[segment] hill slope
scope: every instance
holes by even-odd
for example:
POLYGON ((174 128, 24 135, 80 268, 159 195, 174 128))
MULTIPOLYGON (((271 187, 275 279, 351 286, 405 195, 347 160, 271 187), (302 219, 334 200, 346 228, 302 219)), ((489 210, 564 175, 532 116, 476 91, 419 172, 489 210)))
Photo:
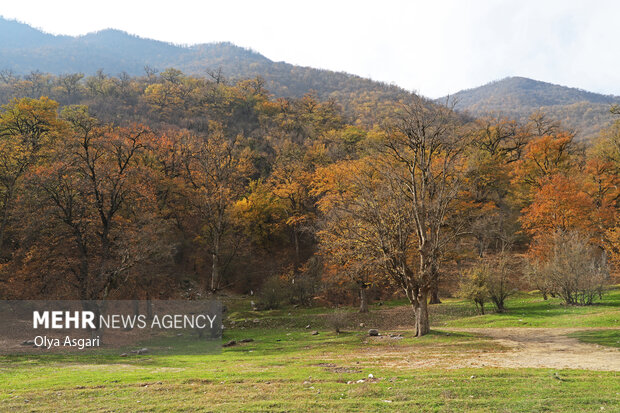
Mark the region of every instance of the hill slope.
POLYGON ((274 62, 256 52, 227 43, 213 43, 184 47, 131 35, 123 31, 109 29, 77 37, 50 35, 21 23, 0 18, 0 70, 7 70, 23 75, 35 71, 57 74, 80 72, 90 76, 100 69, 113 76, 123 72, 133 75, 142 75, 146 66, 159 71, 173 66, 188 74, 205 75, 207 71, 221 69, 224 76, 233 79, 248 78, 260 76, 265 80, 265 87, 279 97, 299 97, 312 90, 322 99, 334 99, 347 108, 353 104, 357 108, 367 107, 368 115, 375 113, 377 102, 402 99, 411 94, 401 88, 349 74, 298 66, 282 62, 274 62))
POLYGON ((562 86, 521 77, 510 77, 475 88, 461 91, 451 97, 457 100, 456 110, 468 111, 472 116, 483 116, 489 114, 496 114, 525 121, 533 112, 541 111, 562 122, 563 125, 572 129, 582 138, 588 138, 594 136, 604 127, 610 124, 613 118, 609 111, 610 105, 620 103, 620 97, 593 93, 579 89, 562 86))
MULTIPOLYGON (((284 62, 275 62, 253 51, 227 43, 213 43, 184 47, 136 36, 117 30, 109 29, 77 37, 52 35, 18 22, 0 18, 0 70, 8 70, 21 75, 36 71, 58 74, 80 72, 90 76, 100 69, 106 73, 114 75, 124 72, 133 75, 143 75, 146 66, 159 71, 173 66, 189 74, 204 75, 209 71, 221 69, 224 76, 233 80, 261 76, 265 81, 265 88, 278 97, 299 97, 313 90, 321 99, 333 99, 344 107, 346 113, 371 123, 387 112, 391 102, 406 99, 411 93, 398 87, 349 74, 292 65, 284 62)), ((542 110, 576 132, 582 138, 592 137, 613 121, 608 108, 612 103, 620 103, 620 97, 608 96, 519 77, 511 77, 476 88, 461 91, 452 96, 458 99, 457 109, 468 112, 475 117, 497 112, 506 117, 526 120, 532 112, 542 110)))

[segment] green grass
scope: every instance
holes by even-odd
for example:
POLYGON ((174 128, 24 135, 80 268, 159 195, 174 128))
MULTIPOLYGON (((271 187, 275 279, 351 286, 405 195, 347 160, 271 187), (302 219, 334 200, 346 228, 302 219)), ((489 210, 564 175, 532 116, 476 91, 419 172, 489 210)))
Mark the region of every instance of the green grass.
POLYGON ((0 356, 0 411, 90 411, 94 412, 125 411, 167 412, 172 411, 435 411, 439 412, 484 411, 528 412, 533 411, 620 411, 620 373, 578 370, 471 368, 469 361, 484 353, 505 351, 496 341, 473 334, 440 332, 442 327, 604 327, 609 329, 576 332, 574 336, 582 341, 618 347, 619 331, 608 328, 620 326, 620 289, 608 292, 599 304, 588 307, 563 306, 557 298, 545 301, 537 294, 522 293, 507 300, 507 313, 479 316, 471 303, 458 299, 446 299, 443 304, 431 306, 432 333, 416 339, 407 328, 412 322, 410 307, 400 300, 372 306, 371 314, 357 314, 354 308, 345 309, 346 331, 340 334, 330 332, 330 309, 320 308, 302 309, 284 308, 279 310, 251 312, 248 299, 230 299, 224 341, 251 338, 255 341, 223 349, 219 355, 132 355, 122 358, 116 355, 94 355, 0 356), (379 326, 384 337, 367 338, 366 329, 379 326), (390 338, 388 332, 401 333, 402 339, 390 338), (310 330, 320 330, 320 335, 311 335, 310 330))
MULTIPOLYGON (((486 306, 487 314, 479 316, 473 303, 463 299, 445 298, 442 304, 429 306, 431 325, 436 328, 447 327, 561 327, 565 328, 578 327, 620 327, 620 286, 615 286, 605 293, 602 300, 598 300, 592 306, 571 306, 563 305, 560 298, 550 298, 545 301, 539 293, 520 293, 507 299, 505 313, 496 313, 490 303, 486 306)), ((270 328, 304 328, 307 324, 314 328, 330 328, 329 317, 325 314, 332 311, 321 307, 296 309, 288 308, 266 311, 251 311, 249 301, 236 300, 233 305, 234 310, 228 313, 229 324, 237 328, 265 327, 270 328)), ((362 322, 366 327, 379 326, 377 327, 413 326, 413 315, 410 307, 405 300, 394 300, 381 305, 373 304, 369 314, 358 314, 353 307, 344 308, 347 328, 355 330, 362 322)))
POLYGON ((576 332, 569 335, 576 338, 583 342, 592 343, 612 347, 620 348, 620 330, 597 330, 595 331, 584 331, 576 332))
MULTIPOLYGON (((440 315, 434 319, 436 326, 463 327, 562 327, 566 328, 577 327, 620 327, 620 289, 616 287, 605 294, 602 300, 598 300, 593 306, 564 306, 559 298, 550 298, 544 301, 539 294, 526 294, 522 293, 515 297, 509 298, 506 303, 507 311, 503 313, 496 313, 489 304, 488 314, 484 315, 457 317, 448 319, 440 315)), ((446 303, 453 306, 464 305, 462 301, 454 303, 446 303)))
POLYGON ((466 369, 414 368, 401 363, 405 359, 422 359, 442 355, 446 357, 470 357, 478 352, 487 351, 496 345, 488 339, 466 334, 447 334, 436 332, 421 339, 412 338, 407 331, 403 340, 385 339, 371 340, 359 333, 323 333, 313 337, 306 331, 247 329, 228 333, 226 339, 255 338, 255 342, 224 349, 222 354, 198 356, 71 357, 65 356, 0 358, 0 411, 171 411, 361 411, 600 411, 601 407, 613 412, 620 402, 620 377, 617 373, 572 370, 558 371, 546 369, 466 369), (369 381, 369 373, 376 377, 369 381))

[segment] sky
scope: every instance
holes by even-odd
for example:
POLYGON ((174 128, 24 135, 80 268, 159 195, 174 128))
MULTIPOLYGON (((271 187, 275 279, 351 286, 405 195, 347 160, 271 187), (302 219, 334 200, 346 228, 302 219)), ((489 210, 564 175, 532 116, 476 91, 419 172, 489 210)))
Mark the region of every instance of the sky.
POLYGON ((430 97, 438 97, 509 76, 522 76, 606 94, 620 95, 620 1, 610 0, 512 0, 437 0, 415 1, 315 0, 311 1, 233 0, 214 1, 202 0, 116 0, 98 1, 74 0, 4 1, 0 1, 0 16, 21 21, 54 34, 79 35, 107 28, 115 28, 144 37, 180 44, 193 44, 226 41, 257 51, 272 60, 351 73, 394 84, 430 97))

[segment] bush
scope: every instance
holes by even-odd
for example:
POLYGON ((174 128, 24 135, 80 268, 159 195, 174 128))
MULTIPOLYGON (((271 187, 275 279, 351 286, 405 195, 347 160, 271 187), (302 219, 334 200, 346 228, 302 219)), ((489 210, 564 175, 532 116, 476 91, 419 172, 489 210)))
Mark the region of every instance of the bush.
POLYGON ((604 252, 597 247, 590 244, 587 237, 575 231, 568 232, 558 231, 553 235, 550 254, 544 259, 530 262, 530 277, 537 285, 541 285, 551 293, 560 296, 565 304, 576 305, 591 305, 596 297, 601 298, 605 283, 609 277, 609 271, 604 252))
POLYGON ((327 320, 329 325, 336 333, 340 333, 343 328, 347 326, 347 312, 337 307, 332 313, 328 315, 328 319, 327 320))
POLYGON ((258 295, 257 309, 262 310, 279 309, 283 303, 288 300, 288 283, 276 276, 274 276, 267 279, 263 284, 258 295))
POLYGON ((480 313, 485 315, 484 307, 485 303, 489 300, 490 296, 487 284, 489 276, 489 269, 487 265, 478 265, 465 272, 465 273, 461 281, 460 290, 460 294, 462 297, 473 301, 480 313))
POLYGON ((509 258, 507 254, 502 253, 497 256, 481 261, 464 274, 460 288, 460 295, 463 297, 473 301, 482 314, 484 314, 484 304, 489 301, 493 303, 497 311, 501 312, 505 311, 505 300, 516 291, 510 279, 510 268, 509 258))
POLYGON ((510 277, 511 267, 508 254, 502 253, 490 260, 488 274, 486 281, 490 300, 492 301, 498 312, 505 312, 505 300, 516 291, 510 277))

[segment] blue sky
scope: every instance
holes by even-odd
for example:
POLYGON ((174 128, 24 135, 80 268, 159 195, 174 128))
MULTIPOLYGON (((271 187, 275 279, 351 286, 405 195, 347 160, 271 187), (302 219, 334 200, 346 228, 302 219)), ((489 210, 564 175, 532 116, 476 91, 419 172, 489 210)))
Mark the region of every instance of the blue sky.
POLYGON ((620 94, 620 1, 604 0, 579 1, 525 0, 355 1, 298 1, 232 0, 211 2, 203 0, 147 1, 110 0, 98 2, 79 0, 31 1, 0 2, 0 15, 22 21, 52 33, 78 35, 106 28, 116 28, 145 37, 182 44, 228 41, 256 50, 273 60, 352 73, 396 84, 431 97, 437 97, 508 76, 523 76, 607 94, 620 94))

